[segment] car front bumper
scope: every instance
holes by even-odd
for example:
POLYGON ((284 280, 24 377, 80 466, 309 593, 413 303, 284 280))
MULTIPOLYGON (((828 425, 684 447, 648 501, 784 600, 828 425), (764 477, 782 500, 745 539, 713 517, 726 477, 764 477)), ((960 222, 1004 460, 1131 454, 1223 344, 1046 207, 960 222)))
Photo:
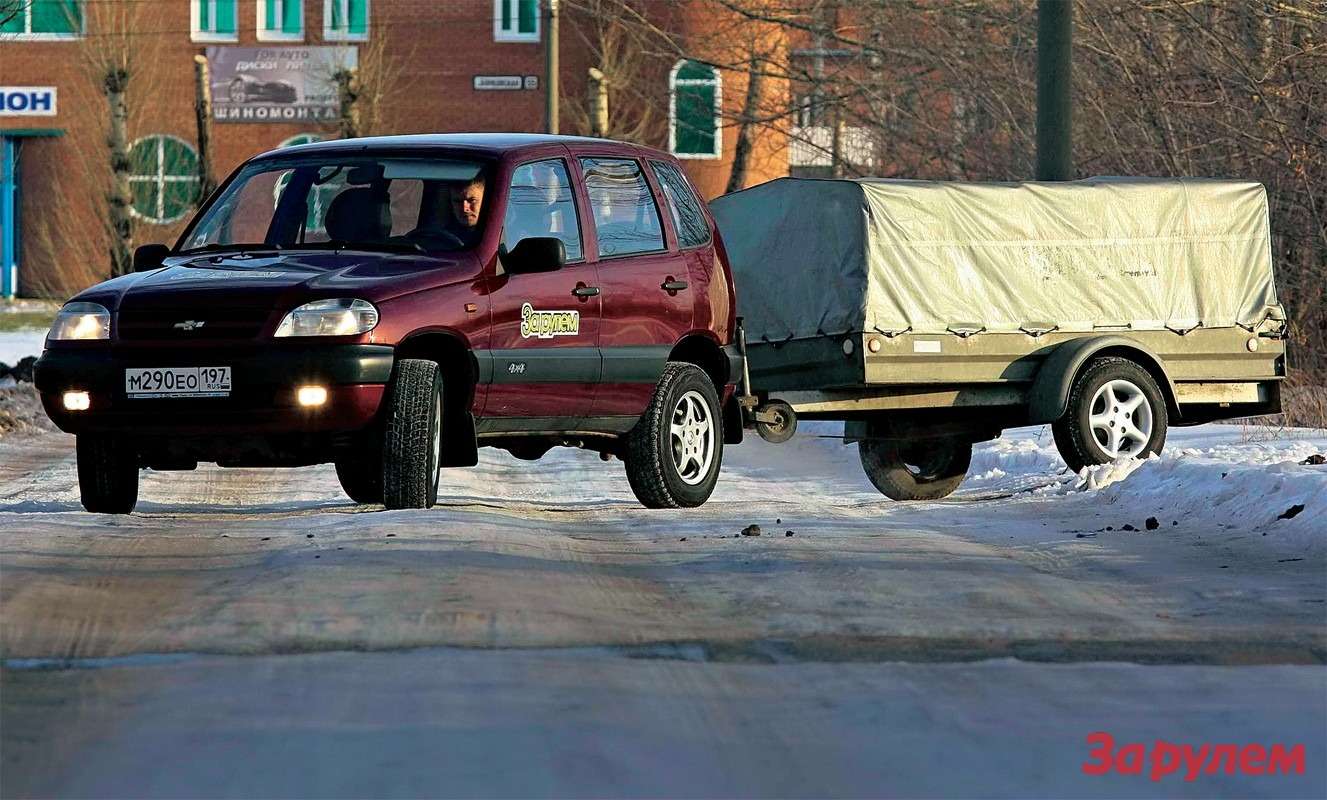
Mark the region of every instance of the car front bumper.
POLYGON ((272 345, 261 347, 156 348, 82 345, 48 348, 35 365, 34 380, 47 414, 62 431, 70 433, 99 432, 149 436, 353 432, 373 423, 393 369, 394 351, 391 346, 352 344, 326 345, 272 345), (227 366, 231 368, 231 392, 227 397, 129 398, 125 390, 126 368, 210 367, 227 366), (301 407, 297 401, 298 388, 309 384, 327 388, 327 402, 315 407, 301 407), (70 411, 64 407, 63 394, 72 391, 88 392, 90 399, 88 410, 70 411))

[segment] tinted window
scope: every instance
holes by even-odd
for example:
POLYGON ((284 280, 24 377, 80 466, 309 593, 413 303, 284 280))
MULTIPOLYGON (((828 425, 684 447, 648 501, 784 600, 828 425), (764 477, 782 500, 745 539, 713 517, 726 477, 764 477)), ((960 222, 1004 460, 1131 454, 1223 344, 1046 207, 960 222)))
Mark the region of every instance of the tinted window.
POLYGON ((581 160, 594 223, 600 257, 610 257, 665 249, 659 213, 652 194, 637 162, 623 159, 588 158, 581 160))
POLYGON ((684 248, 701 245, 709 241, 710 231, 699 202, 686 179, 677 167, 668 162, 650 162, 660 185, 667 199, 679 241, 679 246, 684 248))
POLYGON ((535 237, 557 237, 564 243, 567 259, 572 262, 583 257, 579 226, 569 178, 565 165, 559 159, 522 165, 515 170, 511 183, 503 231, 503 246, 510 251, 521 239, 535 237))

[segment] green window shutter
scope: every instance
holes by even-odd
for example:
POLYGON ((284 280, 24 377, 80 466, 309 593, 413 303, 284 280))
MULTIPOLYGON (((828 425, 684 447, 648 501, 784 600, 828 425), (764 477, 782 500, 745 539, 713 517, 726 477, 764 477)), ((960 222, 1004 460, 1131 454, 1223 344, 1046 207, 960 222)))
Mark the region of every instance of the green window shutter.
POLYGON ((538 0, 517 0, 518 4, 518 25, 517 32, 524 34, 532 34, 536 32, 537 17, 538 11, 538 0))
POLYGON ((368 0, 349 0, 349 33, 357 35, 362 35, 367 32, 368 22, 368 0))
MULTIPOLYGON (((31 0, 31 33, 48 33, 65 34, 81 32, 82 26, 82 10, 79 0, 31 0)), ((20 12, 19 19, 21 25, 22 14, 20 12)))
POLYGON ((680 154, 712 154, 715 150, 715 121, 714 116, 715 88, 714 84, 684 84, 676 87, 676 114, 675 151, 680 154))
POLYGON ((193 0, 194 4, 198 7, 198 30, 204 32, 211 32, 213 29, 214 21, 210 19, 210 15, 211 5, 209 0, 193 0))
POLYGON ((712 81, 716 79, 714 68, 705 64, 695 61, 686 61, 678 71, 676 77, 677 80, 703 80, 712 81))
POLYGON ((281 32, 289 34, 299 34, 302 30, 302 0, 285 0, 282 6, 281 32))
POLYGON ((345 22, 341 0, 332 0, 330 4, 330 14, 328 26, 331 30, 341 32, 345 26, 345 22))
POLYGON ((215 32, 225 34, 233 34, 237 31, 236 8, 236 0, 216 0, 215 7, 215 17, 214 28, 215 32))
POLYGON ((12 18, 0 23, 0 33, 20 33, 24 32, 25 20, 25 15, 21 9, 12 18))
POLYGON ((264 0, 265 8, 265 18, 264 29, 269 31, 277 29, 276 7, 276 0, 264 0))
POLYGON ((510 31, 513 29, 512 20, 512 5, 515 0, 499 0, 499 4, 501 9, 501 29, 504 31, 510 31))

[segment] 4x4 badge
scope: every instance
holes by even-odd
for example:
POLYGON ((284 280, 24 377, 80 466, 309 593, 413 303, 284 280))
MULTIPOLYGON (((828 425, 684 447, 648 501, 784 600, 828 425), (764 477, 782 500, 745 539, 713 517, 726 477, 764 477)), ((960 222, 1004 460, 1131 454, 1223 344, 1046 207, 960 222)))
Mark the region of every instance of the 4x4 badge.
POLYGON ((205 325, 205 321, 186 320, 181 322, 175 323, 173 327, 180 330, 187 331, 192 331, 202 327, 205 325))

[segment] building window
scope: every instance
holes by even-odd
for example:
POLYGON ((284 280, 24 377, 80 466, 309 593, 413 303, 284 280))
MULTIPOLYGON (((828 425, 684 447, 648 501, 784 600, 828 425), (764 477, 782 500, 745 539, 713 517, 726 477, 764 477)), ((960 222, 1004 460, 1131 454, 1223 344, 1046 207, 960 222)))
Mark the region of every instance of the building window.
POLYGON ((324 0, 324 39, 331 41, 360 41, 368 38, 369 11, 369 0, 324 0))
POLYGON ((201 42, 232 42, 238 39, 237 33, 236 0, 191 0, 191 40, 201 42))
POLYGON ((539 0, 494 0, 494 40, 501 42, 536 42, 540 40, 539 0))
POLYGON ((716 68, 696 61, 685 60, 677 62, 670 75, 670 104, 669 149, 675 155, 686 158, 720 158, 722 143, 720 128, 721 88, 720 78, 716 68))
MULTIPOLYGON (((80 37, 84 32, 83 0, 29 0, 18 3, 13 17, 0 24, 0 34, 19 39, 70 39, 80 37)), ((0 9, 7 4, 0 3, 0 9)))
POLYGON ((135 141, 130 150, 130 180, 133 198, 132 209, 134 215, 151 223, 166 224, 180 219, 195 206, 198 190, 197 155, 190 145, 177 137, 159 134, 146 136, 135 141))
POLYGON ((303 41, 303 0, 260 0, 257 4, 257 38, 262 41, 303 41))

